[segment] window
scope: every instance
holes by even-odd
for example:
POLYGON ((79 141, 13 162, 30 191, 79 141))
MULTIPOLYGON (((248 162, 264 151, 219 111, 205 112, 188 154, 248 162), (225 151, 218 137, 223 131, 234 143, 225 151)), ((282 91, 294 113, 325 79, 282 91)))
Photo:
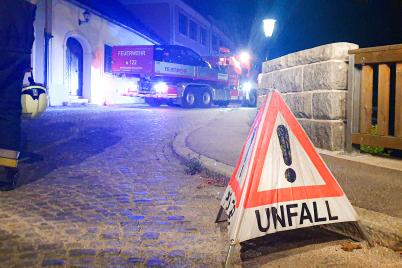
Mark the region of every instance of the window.
POLYGON ((196 23, 194 21, 190 20, 190 28, 189 37, 194 40, 197 40, 198 31, 198 27, 196 23))
POLYGON ((188 18, 184 15, 180 13, 179 14, 179 32, 185 35, 189 34, 188 33, 188 18))
POLYGON ((205 28, 201 27, 200 28, 200 41, 202 45, 206 46, 207 44, 207 32, 205 28))
POLYGON ((104 72, 107 73, 112 73, 112 47, 108 45, 105 44, 104 47, 104 72))

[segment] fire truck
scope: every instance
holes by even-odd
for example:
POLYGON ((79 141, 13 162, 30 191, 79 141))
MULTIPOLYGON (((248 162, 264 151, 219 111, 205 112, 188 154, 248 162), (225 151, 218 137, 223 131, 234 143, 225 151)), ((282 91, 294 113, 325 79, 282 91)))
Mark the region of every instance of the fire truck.
POLYGON ((228 84, 230 91, 231 101, 241 102, 242 106, 256 107, 257 101, 257 85, 251 71, 252 64, 252 60, 250 54, 244 51, 240 53, 233 55, 229 49, 225 48, 220 48, 217 56, 208 57, 208 62, 213 66, 211 67, 216 68, 228 74, 228 84))
POLYGON ((227 106, 231 99, 230 94, 229 77, 228 73, 221 69, 214 68, 204 59, 191 49, 182 46, 174 45, 153 45, 149 46, 114 46, 112 50, 112 71, 116 74, 124 74, 127 76, 134 76, 139 78, 138 88, 127 95, 140 97, 144 98, 146 103, 152 106, 159 106, 163 104, 172 105, 181 105, 182 107, 189 108, 199 107, 206 108, 214 104, 222 106, 227 106))

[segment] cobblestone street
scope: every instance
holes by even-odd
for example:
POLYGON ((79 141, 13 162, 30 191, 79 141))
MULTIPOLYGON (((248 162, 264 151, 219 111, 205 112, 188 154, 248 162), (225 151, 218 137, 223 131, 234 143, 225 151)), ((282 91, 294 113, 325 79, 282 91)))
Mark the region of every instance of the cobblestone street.
MULTIPOLYGON (((14 192, 0 192, 0 267, 183 267, 222 267, 228 247, 228 240, 225 224, 215 225, 214 221, 219 208, 219 196, 225 188, 211 179, 185 173, 185 167, 173 152, 171 143, 177 133, 184 129, 212 122, 234 108, 191 110, 167 107, 153 109, 144 106, 130 107, 91 107, 51 108, 37 121, 24 121, 24 150, 22 158, 19 186, 14 192)), ((278 267, 321 267, 325 266, 342 267, 401 267, 400 257, 393 251, 382 247, 368 248, 365 243, 360 243, 363 249, 347 252, 341 250, 341 244, 351 242, 347 238, 318 229, 302 229, 277 234, 243 243, 242 247, 237 246, 233 259, 234 266, 257 267, 263 266, 278 267)))
MULTIPOLYGON (((213 187, 203 188, 203 179, 196 175, 192 176, 184 174, 184 168, 173 154, 170 144, 175 134, 185 122, 183 116, 197 111, 182 111, 178 114, 176 109, 81 108, 59 109, 55 108, 46 113, 41 119, 24 123, 26 151, 31 152, 23 156, 27 159, 21 166, 21 186, 13 192, 0 193, 0 267, 13 267, 57 266, 62 265, 80 267, 127 267, 136 265, 161 266, 187 266, 193 263, 200 265, 215 265, 223 260, 226 248, 222 235, 226 234, 213 224, 218 209, 217 192, 213 187)), ((208 110, 200 120, 206 120, 216 114, 216 110, 208 110)))

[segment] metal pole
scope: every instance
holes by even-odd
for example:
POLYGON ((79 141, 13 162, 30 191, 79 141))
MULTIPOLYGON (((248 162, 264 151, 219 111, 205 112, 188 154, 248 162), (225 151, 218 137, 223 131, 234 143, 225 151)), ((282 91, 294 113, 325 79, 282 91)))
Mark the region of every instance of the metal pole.
POLYGON ((235 245, 232 241, 228 250, 225 262, 225 268, 231 267, 230 266, 230 264, 232 252, 235 247, 235 245))
POLYGON ((49 67, 49 46, 50 40, 52 37, 50 33, 46 32, 46 30, 45 29, 44 36, 44 84, 47 88, 48 86, 49 67))
POLYGON ((356 122, 353 122, 353 115, 354 109, 353 111, 354 101, 354 91, 358 89, 355 88, 355 55, 349 55, 348 68, 348 82, 346 106, 346 124, 345 143, 346 151, 349 153, 353 152, 352 151, 352 130, 353 124, 356 122))
POLYGON ((360 95, 361 87, 360 89, 361 70, 357 64, 356 66, 355 55, 353 54, 349 55, 348 78, 347 103, 347 116, 346 121, 345 144, 345 148, 348 153, 353 153, 352 133, 359 133, 359 123, 360 101, 360 95))
POLYGON ((45 0, 45 17, 44 38, 44 83, 46 87, 48 86, 49 70, 49 60, 50 62, 49 47, 51 38, 53 38, 52 33, 52 0, 45 0))

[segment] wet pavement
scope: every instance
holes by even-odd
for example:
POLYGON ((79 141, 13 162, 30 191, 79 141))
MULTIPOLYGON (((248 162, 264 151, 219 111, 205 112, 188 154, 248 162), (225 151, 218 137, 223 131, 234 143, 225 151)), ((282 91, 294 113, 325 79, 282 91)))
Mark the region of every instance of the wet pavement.
MULTIPOLYGON (((129 267, 138 266, 161 267, 218 267, 222 265, 228 246, 225 224, 219 225, 213 224, 219 207, 218 195, 225 189, 207 177, 185 175, 185 168, 172 151, 171 143, 176 134, 186 127, 192 127, 212 121, 228 112, 231 108, 224 109, 190 110, 163 107, 156 109, 140 107, 107 107, 53 108, 37 121, 24 121, 24 149, 20 185, 14 192, 0 192, 0 267, 129 267)), ((234 264, 249 267, 265 265, 310 267, 308 266, 346 266, 363 267, 369 265, 394 267, 401 264, 396 253, 384 248, 368 249, 363 242, 363 249, 345 253, 340 249, 342 244, 350 240, 317 228, 280 234, 248 242, 239 247, 233 257, 234 264)))
MULTIPOLYGON (((185 175, 183 166, 172 153, 170 143, 177 131, 186 124, 196 123, 197 119, 185 123, 182 118, 197 111, 182 111, 178 114, 177 109, 165 108, 151 110, 147 108, 86 108, 50 109, 40 120, 24 122, 24 136, 25 152, 22 156, 20 187, 15 192, 0 192, 0 267, 66 266, 83 267, 124 267, 137 264, 152 266, 187 266, 193 263, 208 265, 219 263, 224 257, 224 233, 213 222, 218 206, 216 191, 202 187, 203 179, 198 176, 185 175), (218 250, 211 251, 211 244, 218 250)), ((204 116, 215 116, 216 110, 203 111, 204 116)))

